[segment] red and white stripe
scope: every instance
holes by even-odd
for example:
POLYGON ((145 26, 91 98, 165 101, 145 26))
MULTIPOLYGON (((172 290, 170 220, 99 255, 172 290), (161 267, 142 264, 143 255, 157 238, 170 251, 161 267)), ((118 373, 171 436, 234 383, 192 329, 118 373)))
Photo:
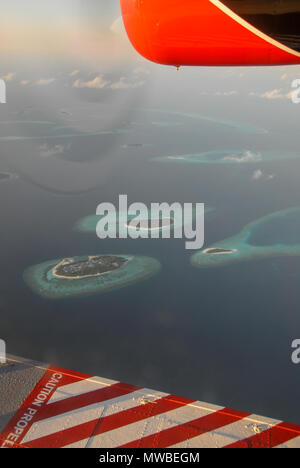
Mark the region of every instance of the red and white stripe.
POLYGON ((300 447, 300 427, 266 418, 209 404, 105 379, 76 373, 57 368, 50 367, 41 380, 22 405, 0 436, 2 447, 56 448, 60 447, 97 448, 111 448, 115 447, 132 448, 212 448, 247 448, 300 447), (34 403, 52 377, 56 376, 57 385, 51 390, 42 404, 34 407, 34 403), (22 424, 20 430, 20 421, 24 421, 24 415, 33 414, 32 419, 22 424))

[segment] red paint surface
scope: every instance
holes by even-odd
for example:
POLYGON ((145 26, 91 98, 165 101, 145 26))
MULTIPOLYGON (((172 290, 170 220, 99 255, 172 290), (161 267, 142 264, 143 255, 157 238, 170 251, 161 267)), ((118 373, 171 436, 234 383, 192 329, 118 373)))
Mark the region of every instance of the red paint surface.
POLYGON ((122 446, 122 448, 163 448, 171 446, 218 429, 227 425, 232 424, 249 416, 251 414, 225 408, 225 409, 213 413, 196 419, 184 424, 180 424, 152 435, 147 436, 122 446))
MULTIPOLYGON (((114 399, 134 392, 141 388, 119 382, 94 390, 69 396, 61 400, 51 402, 49 401, 54 392, 64 386, 85 380, 92 376, 54 367, 49 367, 41 379, 12 418, 0 436, 0 447, 31 448, 58 448, 110 432, 122 428, 126 431, 126 427, 144 420, 147 427, 147 421, 164 414, 165 418, 158 421, 155 433, 148 433, 146 429, 142 437, 125 444, 122 448, 162 448, 171 446, 217 430, 248 418, 251 414, 226 408, 183 423, 176 423, 176 417, 172 411, 198 402, 192 400, 171 395, 166 395, 152 402, 144 403, 140 402, 137 406, 108 415, 102 414, 95 419, 82 423, 78 419, 76 425, 68 427, 73 411, 87 408, 91 405, 106 401, 114 405, 114 399), (24 443, 23 440, 32 426, 55 416, 65 416, 66 429, 56 430, 54 426, 49 434, 31 439, 24 443), (49 387, 49 382, 56 382, 43 400, 38 400, 38 396, 49 387), (24 427, 19 425, 29 413, 33 416, 24 427), (174 426, 168 427, 172 421, 174 426), (34 405, 37 400, 41 403, 34 405)), ((234 442, 225 448, 269 448, 274 447, 300 436, 300 426, 286 423, 280 423, 248 438, 234 442)), ((139 430, 135 435, 139 437, 139 430)))
MULTIPOLYGON (((76 372, 72 372, 62 368, 51 366, 46 370, 44 375, 25 400, 8 424, 2 433, 0 433, 0 447, 11 448, 25 447, 21 444, 25 436, 37 419, 40 409, 40 408, 33 406, 33 403, 49 382, 54 377, 58 374, 61 376, 57 384, 53 390, 57 389, 62 386, 71 384, 90 377, 89 375, 76 372), (16 433, 16 427, 25 415, 29 414, 32 407, 36 412, 32 418, 24 428, 21 433, 16 433)), ((53 392, 50 392, 42 403, 41 408, 47 405, 47 403, 51 397, 53 392)))
POLYGON ((272 65, 295 64, 300 63, 300 58, 268 42, 243 26, 218 8, 208 0, 120 0, 125 27, 131 43, 139 53, 149 60, 162 64, 178 66, 183 65, 210 65, 214 66, 249 65, 272 65))
POLYGON ((155 401, 144 405, 143 404, 105 417, 80 424, 76 426, 34 440, 25 444, 27 448, 60 448, 70 444, 73 444, 82 440, 100 435, 146 419, 152 417, 163 414, 190 404, 194 401, 183 398, 180 398, 173 395, 170 395, 155 401))
POLYGON ((300 427, 292 424, 285 423, 281 423, 259 434, 254 435, 246 439, 239 441, 227 446, 226 448, 273 448, 285 443, 300 436, 300 427))

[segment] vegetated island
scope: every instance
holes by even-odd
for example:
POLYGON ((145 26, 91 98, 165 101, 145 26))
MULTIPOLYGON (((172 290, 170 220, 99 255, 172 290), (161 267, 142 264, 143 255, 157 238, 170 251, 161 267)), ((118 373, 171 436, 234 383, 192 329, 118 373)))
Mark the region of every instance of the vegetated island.
POLYGON ((98 276, 111 272, 119 268, 131 260, 122 257, 112 256, 89 256, 87 260, 79 260, 77 261, 72 258, 67 258, 63 260, 53 268, 52 272, 53 276, 57 278, 74 279, 79 279, 98 276))
POLYGON ((213 248, 208 248, 203 251, 203 254, 217 255, 222 254, 231 254, 238 251, 236 250, 238 249, 231 249, 213 248))
POLYGON ((160 269, 160 262, 154 258, 148 257, 129 255, 92 255, 94 256, 74 257, 48 261, 28 268, 24 273, 24 279, 27 285, 36 293, 45 298, 57 299, 70 298, 78 296, 98 294, 116 290, 147 278, 157 273, 160 269))
POLYGON ((206 268, 223 266, 237 262, 255 260, 265 258, 291 256, 300 256, 300 207, 291 208, 272 213, 248 224, 236 235, 221 241, 203 250, 196 252, 191 258, 191 263, 198 268, 206 268))

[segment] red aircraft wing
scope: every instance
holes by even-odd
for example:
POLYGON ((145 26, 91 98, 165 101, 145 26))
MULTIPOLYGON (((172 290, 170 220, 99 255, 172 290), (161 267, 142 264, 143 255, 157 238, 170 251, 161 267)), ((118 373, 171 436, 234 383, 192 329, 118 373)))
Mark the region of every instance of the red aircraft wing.
POLYGON ((213 66, 232 65, 273 65, 296 64, 300 63, 300 0, 286 0, 282 2, 274 0, 121 0, 121 6, 125 27, 131 43, 140 54, 150 60, 161 64, 178 66, 185 65, 209 65, 213 66))

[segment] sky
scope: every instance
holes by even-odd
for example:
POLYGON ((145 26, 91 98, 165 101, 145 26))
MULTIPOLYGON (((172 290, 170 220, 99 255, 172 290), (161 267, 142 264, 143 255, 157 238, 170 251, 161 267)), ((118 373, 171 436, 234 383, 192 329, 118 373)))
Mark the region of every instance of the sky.
MULTIPOLYGON (((57 77, 55 73, 60 64, 73 63, 95 74, 91 77, 75 76, 76 69, 68 71, 76 77, 72 85, 78 88, 111 89, 126 88, 130 79, 130 86, 138 87, 149 81, 153 81, 158 74, 163 79, 175 76, 172 68, 161 67, 146 61, 133 50, 123 27, 118 0, 53 0, 49 3, 36 0, 0 0, 0 48, 1 58, 0 75, 8 81, 16 81, 24 85, 28 80, 26 74, 34 63, 46 69, 49 64, 53 69, 53 75, 48 77, 36 77, 36 85, 52 84, 57 77), (105 68, 120 70, 119 80, 113 82, 105 74, 105 68), (126 72, 130 66, 134 76, 128 77, 122 76, 122 71, 126 72), (17 78, 15 69, 21 66, 17 78)), ((292 80, 300 77, 300 67, 283 67, 273 68, 271 72, 267 69, 260 69, 259 73, 253 72, 251 68, 235 69, 229 68, 213 69, 197 67, 190 69, 186 68, 174 82, 186 87, 194 80, 198 80, 197 96, 211 94, 229 96, 247 93, 250 97, 268 100, 282 100, 290 98, 292 80)), ((194 85, 190 91, 194 93, 194 85)))
MULTIPOLYGON (((62 124, 72 125, 74 130, 87 131, 99 128, 89 120, 90 114, 101 115, 105 107, 102 130, 106 130, 113 123, 120 126, 131 118, 131 109, 138 105, 143 107, 152 106, 162 107, 176 111, 192 111, 225 120, 256 123, 261 127, 274 127, 278 145, 290 146, 289 150, 297 150, 298 144, 294 136, 298 126, 299 106, 291 104, 292 81, 300 77, 300 67, 238 67, 234 68, 184 67, 178 71, 173 67, 161 66, 147 61, 134 50, 128 39, 122 22, 118 0, 54 0, 50 2, 41 2, 37 0, 0 0, 0 52, 1 56, 0 79, 5 80, 7 88, 7 106, 0 109, 2 119, 14 118, 18 115, 28 117, 28 108, 32 108, 32 119, 46 118, 50 120, 59 117, 62 124), (286 113, 285 124, 290 123, 283 143, 280 133, 282 122, 282 113, 286 113), (61 108, 73 114, 73 118, 56 110, 61 108)), ((252 178, 262 181, 266 176, 261 168, 257 168, 252 178)), ((63 169, 56 178, 61 186, 66 177, 63 169)), ((70 190, 80 179, 79 170, 74 170, 78 174, 70 185, 70 190)), ((49 148, 41 149, 41 155, 49 154, 49 148)), ((48 177, 43 172, 37 177, 48 177)), ((32 165, 38 168, 41 163, 32 165)), ((91 186, 94 179, 91 175, 91 186)))
MULTIPOLYGON (((61 56, 76 55, 85 53, 96 60, 99 55, 111 55, 112 44, 116 38, 112 36, 111 26, 114 24, 115 35, 118 28, 114 22, 120 18, 119 3, 114 0, 103 0, 99 2, 91 1, 71 0, 44 2, 40 2, 36 0, 29 0, 25 2, 21 0, 1 0, 0 4, 1 18, 0 16, 1 36, 0 50, 2 54, 17 54, 23 57, 27 54, 54 55, 57 59, 61 56), (92 41, 97 39, 97 49, 92 41)), ((127 43, 123 41, 118 43, 118 54, 131 53, 127 43)))

